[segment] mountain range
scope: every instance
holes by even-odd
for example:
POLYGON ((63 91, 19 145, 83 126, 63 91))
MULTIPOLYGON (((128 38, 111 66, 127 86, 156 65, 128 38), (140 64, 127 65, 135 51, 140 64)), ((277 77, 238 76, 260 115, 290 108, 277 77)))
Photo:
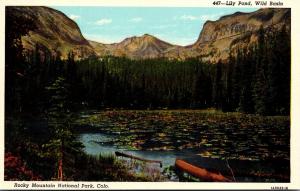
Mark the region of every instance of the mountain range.
POLYGON ((34 50, 37 44, 55 55, 60 55, 61 59, 66 59, 69 52, 73 52, 76 60, 88 57, 92 55, 97 56, 104 56, 108 55, 117 56, 124 56, 133 59, 142 59, 164 57, 171 59, 185 59, 191 57, 201 57, 205 60, 215 62, 219 60, 226 60, 229 55, 230 49, 246 46, 258 39, 256 33, 261 26, 265 28, 271 27, 278 29, 285 25, 290 31, 291 9, 279 8, 265 8, 249 13, 237 12, 233 14, 224 16, 215 21, 206 21, 202 29, 196 42, 188 46, 180 46, 169 43, 149 34, 138 36, 129 37, 118 43, 108 44, 87 40, 82 34, 76 22, 69 18, 63 13, 51 8, 39 6, 31 6, 17 7, 6 7, 6 12, 10 12, 13 15, 34 20, 36 28, 30 31, 28 35, 22 36, 22 44, 25 49, 25 53, 34 50))

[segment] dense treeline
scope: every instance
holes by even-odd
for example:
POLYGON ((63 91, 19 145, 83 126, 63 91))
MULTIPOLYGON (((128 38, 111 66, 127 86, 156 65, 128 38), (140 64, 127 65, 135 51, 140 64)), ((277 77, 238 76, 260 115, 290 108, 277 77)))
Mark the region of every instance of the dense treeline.
POLYGON ((231 54, 229 58, 229 62, 225 64, 217 63, 216 70, 214 93, 214 99, 216 106, 226 111, 233 111, 235 110, 248 113, 255 113, 263 115, 289 115, 290 109, 290 86, 291 66, 290 43, 290 36, 287 31, 285 25, 279 31, 272 28, 265 29, 261 28, 257 33, 258 42, 248 47, 249 48, 238 49, 231 54))
POLYGON ((202 108, 215 107, 227 111, 236 111, 266 115, 289 115, 290 91, 290 37, 284 25, 281 30, 265 29, 261 28, 257 33, 258 42, 244 48, 236 48, 232 50, 229 59, 225 62, 220 62, 213 64, 204 62, 199 58, 193 58, 182 61, 161 58, 145 60, 132 60, 120 57, 106 57, 100 58, 94 57, 74 62, 74 56, 71 52, 68 59, 63 61, 59 59, 59 55, 53 56, 39 45, 26 59, 23 65, 27 65, 29 71, 25 74, 21 74, 21 83, 13 86, 21 92, 15 95, 19 103, 19 110, 26 109, 43 111, 47 106, 49 97, 45 91, 45 87, 54 82, 57 77, 62 76, 70 87, 69 98, 71 106, 79 108, 83 106, 98 108, 136 108, 140 109, 163 108, 202 108))
POLYGON ((212 65, 203 63, 198 59, 191 59, 184 61, 179 61, 163 59, 139 60, 130 60, 125 58, 107 57, 99 59, 95 58, 86 60, 79 61, 77 65, 77 76, 80 78, 77 84, 82 88, 84 100, 90 105, 106 107, 144 108, 150 108, 167 107, 172 108, 206 107, 210 106, 211 98, 211 86, 213 69, 212 65))

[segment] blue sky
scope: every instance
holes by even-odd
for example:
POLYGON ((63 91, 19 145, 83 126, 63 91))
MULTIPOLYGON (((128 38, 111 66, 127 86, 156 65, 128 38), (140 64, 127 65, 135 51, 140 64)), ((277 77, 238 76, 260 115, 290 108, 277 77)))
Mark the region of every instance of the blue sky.
POLYGON ((189 8, 185 7, 121 7, 85 7, 87 6, 75 7, 70 6, 68 7, 56 6, 51 8, 53 8, 61 11, 76 22, 79 26, 84 37, 90 40, 93 40, 104 43, 110 43, 119 42, 128 37, 135 36, 140 36, 147 33, 155 36, 170 43, 180 45, 188 45, 194 43, 198 37, 205 21, 210 20, 216 20, 221 16, 233 13, 238 11, 247 12, 258 10, 254 8, 216 8, 194 7, 189 8))

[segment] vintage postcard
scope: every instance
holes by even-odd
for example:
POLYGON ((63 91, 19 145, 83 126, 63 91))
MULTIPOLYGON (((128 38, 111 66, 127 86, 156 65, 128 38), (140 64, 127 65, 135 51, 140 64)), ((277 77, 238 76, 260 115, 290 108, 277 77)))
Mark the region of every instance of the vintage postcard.
POLYGON ((66 189, 71 190, 148 189, 269 189, 276 190, 299 189, 299 153, 297 109, 297 87, 299 83, 297 45, 299 31, 295 23, 297 19, 297 3, 287 0, 267 1, 209 0, 199 2, 191 1, 141 2, 129 1, 52 1, 15 2, 5 1, 1 5, 2 33, 1 38, 1 76, 3 83, 1 90, 1 140, 0 189, 66 189))

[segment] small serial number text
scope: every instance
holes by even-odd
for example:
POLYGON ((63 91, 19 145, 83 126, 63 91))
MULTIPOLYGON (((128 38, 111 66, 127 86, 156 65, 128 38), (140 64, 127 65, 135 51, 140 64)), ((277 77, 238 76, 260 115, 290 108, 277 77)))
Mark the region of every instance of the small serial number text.
POLYGON ((288 190, 288 187, 282 186, 273 186, 272 185, 271 190, 288 190))

